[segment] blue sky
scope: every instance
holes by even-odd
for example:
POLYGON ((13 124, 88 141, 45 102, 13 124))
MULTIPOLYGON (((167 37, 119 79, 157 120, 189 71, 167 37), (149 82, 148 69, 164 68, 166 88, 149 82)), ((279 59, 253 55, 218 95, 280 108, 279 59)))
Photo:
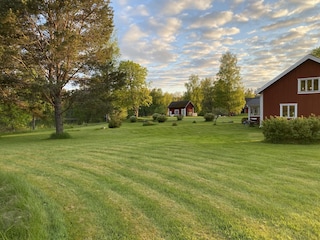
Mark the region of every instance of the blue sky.
POLYGON ((221 55, 228 51, 236 54, 241 71, 242 81, 245 88, 258 88, 275 77, 307 54, 313 49, 320 46, 320 0, 182 0, 113 0, 115 31, 121 53, 121 60, 131 60, 147 68, 148 72, 147 82, 149 82, 151 88, 160 88, 165 92, 184 92, 186 89, 184 85, 191 74, 195 74, 202 78, 215 76, 219 69, 221 55))

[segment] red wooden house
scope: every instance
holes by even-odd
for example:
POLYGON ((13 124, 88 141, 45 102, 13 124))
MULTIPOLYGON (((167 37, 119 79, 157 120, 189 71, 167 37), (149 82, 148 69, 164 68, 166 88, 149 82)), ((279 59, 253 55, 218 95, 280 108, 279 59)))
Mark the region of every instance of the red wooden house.
POLYGON ((269 82, 265 84, 262 88, 258 89, 258 93, 260 94, 260 119, 262 120, 271 116, 279 116, 289 118, 294 118, 302 116, 310 116, 311 114, 320 115, 320 58, 311 55, 307 55, 269 82))
POLYGON ((194 106, 192 102, 190 101, 174 101, 176 102, 171 102, 168 107, 168 115, 171 116, 179 115, 184 116, 193 116, 194 114, 194 106))

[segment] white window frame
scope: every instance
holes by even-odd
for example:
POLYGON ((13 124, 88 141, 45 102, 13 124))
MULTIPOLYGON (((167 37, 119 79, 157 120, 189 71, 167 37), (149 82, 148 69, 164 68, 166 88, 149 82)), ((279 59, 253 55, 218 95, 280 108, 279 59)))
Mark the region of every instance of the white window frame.
POLYGON ((311 77, 307 78, 298 78, 298 94, 309 94, 320 93, 320 77, 311 77), (316 80, 318 81, 317 90, 314 90, 314 85, 315 87, 314 81, 316 80), (308 85, 307 82, 310 81, 311 83, 311 89, 308 89, 307 86, 308 85), (303 80, 305 83, 305 89, 300 89, 302 88, 302 84, 303 80))
POLYGON ((298 114, 298 104, 296 103, 281 103, 280 106, 280 117, 285 117, 289 119, 292 118, 297 118, 298 114), (287 114, 288 115, 284 116, 283 109, 284 106, 288 107, 287 114), (294 116, 290 116, 290 107, 294 106, 292 107, 294 107, 294 116))

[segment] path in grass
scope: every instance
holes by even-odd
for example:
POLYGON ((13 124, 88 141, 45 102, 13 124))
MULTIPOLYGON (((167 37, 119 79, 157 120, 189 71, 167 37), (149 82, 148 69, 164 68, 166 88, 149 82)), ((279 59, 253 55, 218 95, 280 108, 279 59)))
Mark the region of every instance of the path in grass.
POLYGON ((151 126, 143 127, 141 123, 126 123, 119 129, 103 129, 96 127, 76 128, 69 130, 73 138, 65 140, 43 140, 50 134, 46 133, 37 134, 2 136, 0 140, 2 156, 0 161, 1 171, 16 173, 54 202, 63 216, 68 233, 68 239, 260 239, 320 239, 320 189, 319 176, 320 170, 319 147, 315 145, 298 146, 294 145, 274 145, 262 143, 262 134, 258 128, 246 128, 238 123, 228 123, 229 120, 220 119, 217 126, 197 119, 197 124, 186 118, 176 126, 172 126, 172 122, 151 126))

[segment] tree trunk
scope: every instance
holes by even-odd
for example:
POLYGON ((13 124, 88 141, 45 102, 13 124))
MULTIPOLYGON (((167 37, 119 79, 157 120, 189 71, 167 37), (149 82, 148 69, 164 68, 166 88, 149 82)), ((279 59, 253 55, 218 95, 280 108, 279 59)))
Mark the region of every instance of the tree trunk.
POLYGON ((138 116, 139 114, 139 107, 137 108, 135 107, 134 109, 134 113, 137 118, 140 116, 138 116))
POLYGON ((32 114, 32 130, 35 130, 36 126, 36 118, 34 114, 32 114))
POLYGON ((61 99, 58 97, 55 98, 54 106, 55 118, 55 122, 56 134, 62 134, 63 132, 63 123, 62 110, 62 106, 61 99))

